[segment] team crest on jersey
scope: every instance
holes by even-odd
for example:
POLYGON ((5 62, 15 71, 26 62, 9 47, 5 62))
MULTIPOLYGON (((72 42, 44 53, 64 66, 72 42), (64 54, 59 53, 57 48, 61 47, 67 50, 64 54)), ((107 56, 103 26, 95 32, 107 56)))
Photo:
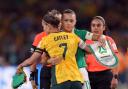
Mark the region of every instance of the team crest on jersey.
POLYGON ((98 47, 99 51, 100 54, 104 54, 108 52, 107 51, 105 47, 104 49, 102 46, 100 46, 98 47))

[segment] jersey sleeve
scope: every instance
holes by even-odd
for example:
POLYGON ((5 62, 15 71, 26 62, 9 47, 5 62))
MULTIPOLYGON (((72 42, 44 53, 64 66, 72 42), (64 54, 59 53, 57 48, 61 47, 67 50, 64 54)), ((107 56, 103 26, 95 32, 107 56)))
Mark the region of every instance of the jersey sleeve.
POLYGON ((43 53, 43 52, 45 49, 45 39, 43 37, 42 39, 39 43, 36 49, 35 48, 35 52, 43 53))
POLYGON ((72 38, 74 38, 75 42, 79 43, 80 39, 80 37, 75 34, 70 33, 72 34, 72 38))
POLYGON ((85 49, 86 45, 86 44, 81 38, 79 42, 79 46, 81 49, 85 49))
POLYGON ((86 36, 88 31, 82 29, 80 30, 81 29, 78 29, 74 30, 74 33, 78 36, 83 40, 85 41, 86 40, 86 36))
POLYGON ((88 31, 84 30, 80 30, 79 33, 80 33, 79 37, 83 40, 86 40, 86 36, 88 31))
POLYGON ((33 46, 37 46, 39 43, 41 39, 39 36, 40 35, 36 35, 32 44, 33 46))
POLYGON ((81 38, 76 35, 75 36, 77 43, 78 41, 78 45, 81 49, 85 49, 86 45, 86 44, 81 38))
POLYGON ((90 40, 92 40, 93 33, 92 33, 88 31, 86 31, 85 38, 85 39, 90 40))

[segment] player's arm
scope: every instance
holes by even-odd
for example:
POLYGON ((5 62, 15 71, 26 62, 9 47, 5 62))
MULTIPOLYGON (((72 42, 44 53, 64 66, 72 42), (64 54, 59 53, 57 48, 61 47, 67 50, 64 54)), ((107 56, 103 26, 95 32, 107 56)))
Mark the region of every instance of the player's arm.
POLYGON ((91 51, 87 44, 81 39, 79 37, 79 45, 78 43, 79 48, 83 49, 89 53, 91 53, 91 51))
POLYGON ((51 64, 47 62, 49 59, 49 57, 45 51, 44 51, 42 55, 41 54, 41 59, 40 63, 44 65, 46 65, 51 64))
MULTIPOLYGON (((30 64, 30 68, 31 72, 35 72, 36 70, 36 66, 37 62, 34 62, 31 66, 30 64)), ((31 56, 34 52, 36 48, 36 46, 32 45, 32 46, 29 51, 29 53, 31 56)))
MULTIPOLYGON (((38 73, 38 69, 36 69, 36 65, 40 62, 41 64, 42 60, 41 62, 41 58, 45 55, 43 55, 44 52, 43 51, 38 49, 38 51, 37 52, 41 53, 41 54, 40 58, 33 63, 30 67, 30 71, 31 70, 29 81, 30 79, 33 89, 37 89, 38 85, 38 78, 37 77, 38 73), (41 52, 39 52, 39 51, 40 51, 41 52)), ((38 48, 34 48, 34 51, 36 51, 37 49, 38 48)), ((42 64, 43 64, 44 63, 42 63, 42 64)))
MULTIPOLYGON (((32 85, 33 89, 37 89, 38 82, 37 84, 38 79, 37 81, 38 69, 37 71, 36 66, 38 62, 39 61, 35 61, 31 66, 30 64, 30 72, 31 70, 29 80, 30 80, 32 85)), ((38 44, 40 40, 40 39, 39 35, 36 35, 33 42, 31 47, 29 51, 28 52, 29 56, 28 54, 29 58, 31 54, 32 55, 34 52, 36 48, 36 47, 38 44)))
MULTIPOLYGON (((30 49, 27 51, 25 55, 26 59, 30 57, 31 57, 31 56, 34 52, 36 48, 36 46, 32 45, 30 49)), ((36 62, 34 62, 30 67, 31 72, 32 72, 36 71, 36 62)))
POLYGON ((104 47, 105 45, 105 36, 103 35, 98 35, 100 34, 93 33, 86 31, 85 39, 89 40, 98 41, 99 41, 100 45, 104 47))
MULTIPOLYGON (((32 56, 32 52, 33 54, 35 50, 41 39, 40 36, 40 34, 37 34, 35 37, 31 47, 29 51, 29 52, 32 56)), ((35 72, 36 71, 36 67, 37 63, 38 62, 33 63, 30 67, 31 72, 35 72)))
POLYGON ((60 63, 62 61, 63 57, 62 57, 56 56, 58 57, 54 57, 47 60, 47 63, 51 65, 56 65, 60 63))
MULTIPOLYGON (((32 65, 40 58, 41 54, 41 53, 38 52, 34 52, 31 57, 27 59, 19 65, 17 69, 17 73, 21 73, 20 72, 19 70, 24 67, 32 65)), ((32 85, 33 89, 37 89, 37 86, 35 82, 37 81, 34 81, 35 76, 36 74, 35 70, 34 72, 31 72, 30 77, 30 78, 32 85)))
MULTIPOLYGON (((36 60, 31 66, 30 64, 30 72, 31 70, 29 80, 30 80, 32 85, 33 89, 37 89, 38 81, 37 74, 38 76, 38 69, 36 69, 36 65, 40 62, 40 59, 36 60)), ((29 55, 30 53, 31 55, 35 52, 36 48, 36 46, 37 46, 39 42, 38 39, 38 34, 35 38, 33 43, 29 51, 29 55)))
POLYGON ((98 41, 99 39, 103 38, 103 35, 101 35, 87 31, 86 30, 85 39, 89 40, 98 41))
MULTIPOLYGON (((113 77, 114 79, 114 76, 118 76, 119 68, 118 64, 116 67, 112 69, 113 77)), ((119 60, 119 54, 120 53, 116 52, 115 53, 119 60)))
MULTIPOLYGON (((118 78, 119 66, 118 65, 114 68, 112 68, 113 77, 111 83, 111 88, 113 89, 117 88, 118 82, 118 78)), ((118 50, 116 44, 112 38, 111 37, 107 37, 108 42, 109 40, 110 46, 115 54, 118 58, 119 60, 119 55, 118 50)))
POLYGON ((116 67, 112 69, 113 77, 111 81, 111 89, 113 89, 117 88, 118 84, 118 78, 119 66, 117 65, 116 67))
POLYGON ((50 57, 45 50, 41 56, 41 64, 46 65, 55 65, 59 63, 60 63, 63 58, 62 57, 58 57, 58 56, 50 58, 50 57))
POLYGON ((18 69, 22 69, 20 68, 25 67, 32 65, 35 61, 39 59, 41 55, 42 54, 38 52, 34 52, 31 57, 30 57, 20 64, 18 65, 18 69))

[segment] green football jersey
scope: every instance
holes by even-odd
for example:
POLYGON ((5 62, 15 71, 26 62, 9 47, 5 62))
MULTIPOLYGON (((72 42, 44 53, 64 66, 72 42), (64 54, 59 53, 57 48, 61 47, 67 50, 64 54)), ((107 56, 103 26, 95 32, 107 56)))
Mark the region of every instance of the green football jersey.
MULTIPOLYGON (((76 57, 78 68, 82 68, 87 66, 86 62, 85 61, 85 54, 86 54, 85 50, 83 50, 79 48, 77 50, 76 57)), ((74 33, 78 36, 84 41, 86 41, 86 36, 88 31, 84 30, 76 29, 74 29, 74 33)))

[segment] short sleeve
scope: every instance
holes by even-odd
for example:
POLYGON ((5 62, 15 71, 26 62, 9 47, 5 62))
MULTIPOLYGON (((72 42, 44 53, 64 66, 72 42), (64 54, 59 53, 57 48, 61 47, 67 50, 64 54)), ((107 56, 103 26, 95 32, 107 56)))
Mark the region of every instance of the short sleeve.
POLYGON ((38 34, 35 36, 35 37, 32 45, 35 46, 37 46, 41 40, 41 39, 47 35, 46 32, 42 32, 38 34))
POLYGON ((80 37, 78 37, 78 36, 74 34, 75 35, 73 35, 77 43, 81 42, 80 41, 80 37))
POLYGON ((42 39, 37 46, 37 48, 44 49, 45 47, 45 39, 43 37, 42 39))
POLYGON ((42 38, 38 35, 36 35, 32 44, 33 46, 37 46, 39 43, 41 39, 42 38))
POLYGON ((42 39, 39 43, 36 49, 35 48, 35 52, 43 53, 43 52, 45 49, 45 39, 43 37, 42 39))

